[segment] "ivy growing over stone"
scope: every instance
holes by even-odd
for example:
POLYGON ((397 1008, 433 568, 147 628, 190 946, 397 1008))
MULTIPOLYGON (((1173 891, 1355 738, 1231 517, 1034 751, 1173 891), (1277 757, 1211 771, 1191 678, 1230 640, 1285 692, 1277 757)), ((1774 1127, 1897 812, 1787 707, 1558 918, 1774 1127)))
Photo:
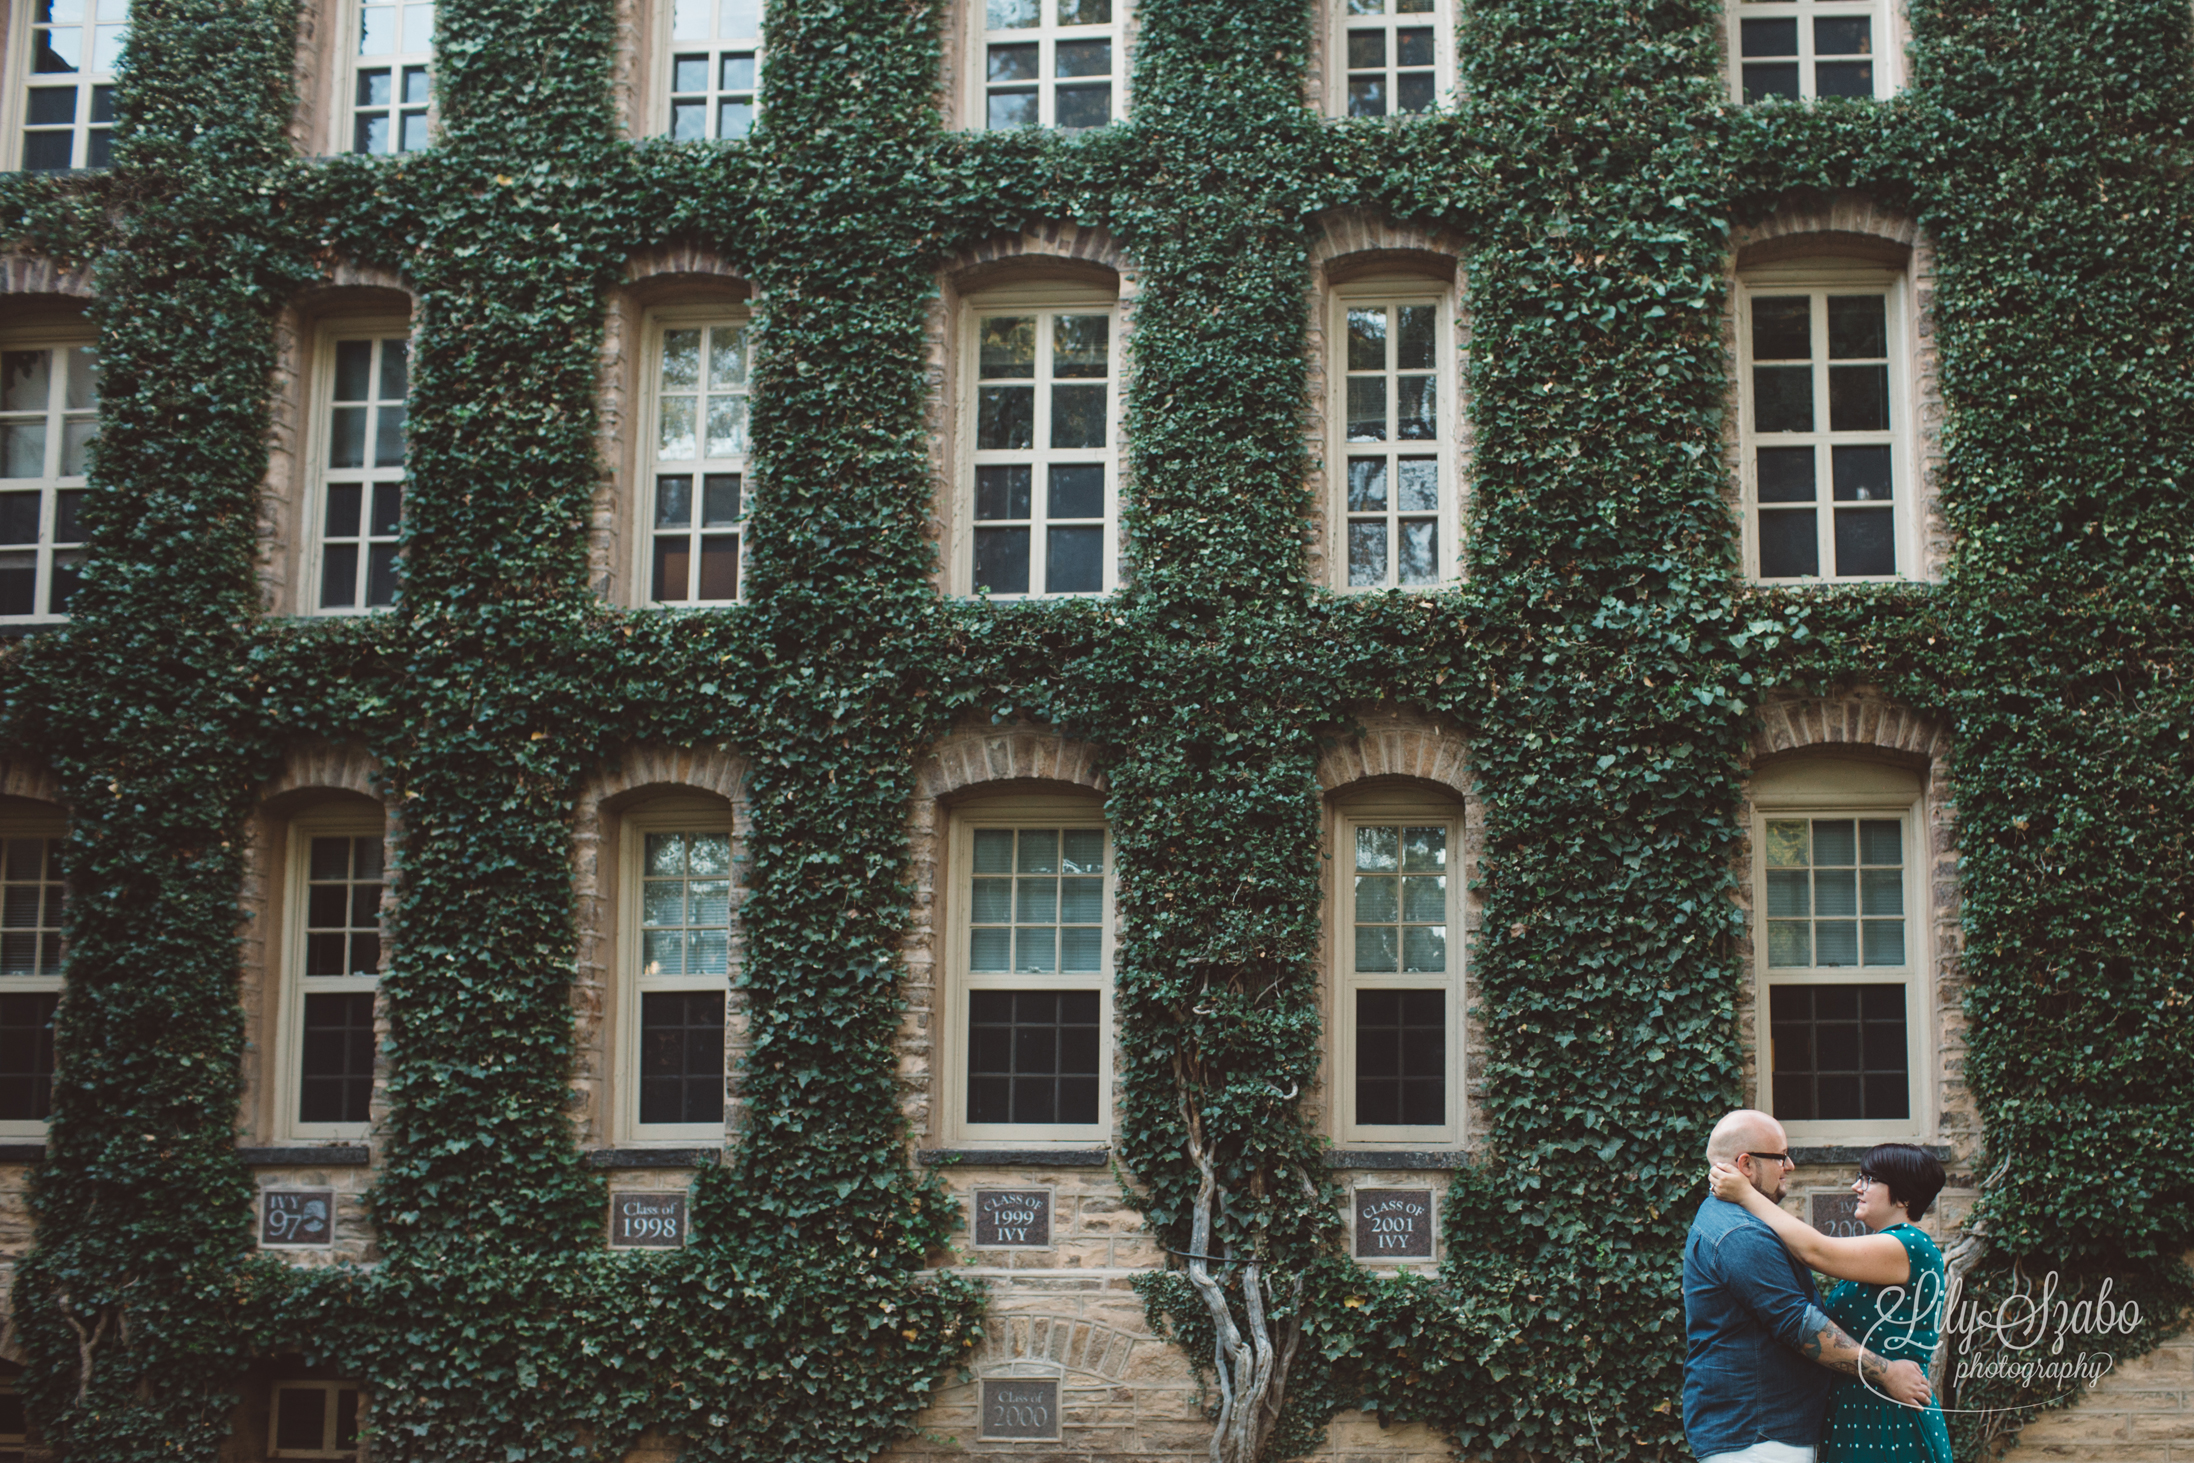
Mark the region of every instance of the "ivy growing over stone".
MULTIPOLYGON (((1707 1125, 1740 1096, 1733 877, 1742 754, 1769 691, 1870 684, 1951 726, 1964 900, 1967 1072, 1986 1124, 1984 1298, 2036 1263, 2137 1299, 2160 1337, 2189 1298, 2194 1186, 2174 1151, 2194 1122, 2194 691, 2188 655, 2194 534, 2194 234, 2187 8, 2176 0, 1910 0, 1912 83, 1895 101, 1729 107, 1716 6, 1701 0, 1480 0, 1463 8, 1461 101, 1399 123, 1321 123, 1300 106, 1313 18, 1300 0, 1151 0, 1140 9, 1131 119, 1084 137, 946 134, 936 113, 941 10, 871 0, 773 7, 756 134, 725 147, 622 141, 610 102, 610 0, 443 0, 437 146, 401 160, 299 160, 289 144, 297 10, 277 0, 170 0, 135 15, 110 173, 0 179, 0 239, 94 270, 104 389, 86 574, 70 623, 0 658, 7 750, 53 766, 70 802, 71 951, 51 1149, 34 1182, 38 1241, 13 1294, 35 1416, 68 1459, 213 1458, 251 1357, 301 1349, 371 1387, 378 1458, 610 1459, 655 1425, 703 1459, 865 1459, 901 1436, 982 1335, 980 1288, 934 1265, 958 1222, 942 1186, 910 1169, 894 1059, 915 758, 958 714, 1041 717, 1104 748, 1119 861, 1122 1162, 1165 1245, 1190 1248, 1194 1127, 1227 1194, 1210 1243, 1259 1258, 1302 1345, 1270 1452, 1300 1452, 1342 1407, 1431 1422, 1472 1455, 1681 1457, 1678 1258, 1707 1125), (1448 1260, 1435 1277, 1376 1278, 1344 1259, 1320 1140, 1286 1096, 1317 1078, 1318 741, 1374 699, 1451 717, 1468 738, 1488 829, 1470 991, 1488 1038, 1479 1162, 1446 1195, 1448 1260), (694 1245, 674 1255, 608 1254, 565 1116, 572 1057, 570 819, 588 771, 646 740, 735 745, 753 769, 745 1131, 698 1184, 694 1245), (1748 588, 1725 501, 1726 295, 1732 231, 1791 200, 1850 187, 1914 212, 1935 245, 1950 570, 1941 583, 1857 591, 1748 588), (244 1035, 235 951, 245 818, 284 749, 315 736, 366 742, 401 809, 376 1267, 299 1272, 254 1256, 235 1126, 244 1035), (942 260, 990 234, 1065 219, 1109 230, 1136 262, 1126 588, 1104 601, 997 606, 936 595, 923 324, 942 260), (1320 214, 1369 208, 1466 237, 1474 472, 1465 583, 1434 594, 1336 597, 1306 579, 1305 289, 1320 214), (756 507, 747 602, 695 616, 613 610, 585 582, 604 301, 631 253, 674 239, 704 242, 757 284, 756 507), (401 607, 378 619, 298 623, 264 613, 254 563, 277 313, 340 258, 400 271, 419 297, 401 607)), ((1171 1269, 1144 1294, 1194 1359, 1211 1355, 1211 1314, 1171 1269)))

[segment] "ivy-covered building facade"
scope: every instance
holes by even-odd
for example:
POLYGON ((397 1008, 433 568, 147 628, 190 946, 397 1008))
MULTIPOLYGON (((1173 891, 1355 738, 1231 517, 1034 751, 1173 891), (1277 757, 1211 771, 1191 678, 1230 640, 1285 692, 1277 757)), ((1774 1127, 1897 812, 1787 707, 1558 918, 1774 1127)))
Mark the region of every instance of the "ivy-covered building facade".
POLYGON ((1682 1458, 1679 1263, 1712 1120, 1738 1104, 1774 1112, 1800 1158, 1789 1201, 1830 1224, 1869 1144, 1927 1145, 1953 1177, 1928 1221, 1982 1306, 2038 1283, 2140 1306, 2095 1388, 1945 1380, 1962 1456, 2194 1457, 2186 1132, 2194 1128, 2193 205, 2189 10, 2178 0, 936 0, 138 0, 7 0, 0 25, 0 1016, 0 1459, 863 1460, 888 1456, 1682 1458))

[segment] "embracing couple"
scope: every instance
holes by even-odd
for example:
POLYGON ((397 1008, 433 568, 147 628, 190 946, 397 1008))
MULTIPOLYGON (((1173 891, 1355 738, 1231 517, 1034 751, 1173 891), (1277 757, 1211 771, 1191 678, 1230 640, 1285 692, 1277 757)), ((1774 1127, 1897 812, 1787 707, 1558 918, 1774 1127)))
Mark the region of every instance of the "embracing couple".
POLYGON ((1943 1170, 1932 1154, 1911 1145, 1883 1144, 1867 1152, 1853 1190, 1863 1237, 1828 1237, 1779 1207, 1793 1161, 1782 1126, 1766 1113, 1740 1109, 1719 1120, 1708 1143, 1712 1194, 1701 1206, 1685 1244, 1683 1287, 1688 1341, 1682 1415, 1689 1444, 1704 1463, 1948 1463, 1951 1454, 1943 1418, 1932 1400, 1926 1369, 1937 1341, 1944 1279, 1942 1255, 1917 1224, 1944 1184, 1943 1170), (1808 1269, 1842 1280, 1823 1302, 1808 1269))

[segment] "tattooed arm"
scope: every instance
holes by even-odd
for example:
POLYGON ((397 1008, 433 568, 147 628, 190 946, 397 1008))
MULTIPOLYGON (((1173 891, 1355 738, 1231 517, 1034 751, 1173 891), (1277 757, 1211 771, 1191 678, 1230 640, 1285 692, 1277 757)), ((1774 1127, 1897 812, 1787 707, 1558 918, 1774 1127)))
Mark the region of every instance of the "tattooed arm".
POLYGON ((1860 1378, 1872 1388, 1909 1407, 1925 1407, 1931 1395, 1926 1373, 1916 1362, 1908 1360, 1890 1361, 1860 1345, 1816 1307, 1808 1307, 1804 1333, 1797 1350, 1809 1360, 1839 1373, 1860 1378))

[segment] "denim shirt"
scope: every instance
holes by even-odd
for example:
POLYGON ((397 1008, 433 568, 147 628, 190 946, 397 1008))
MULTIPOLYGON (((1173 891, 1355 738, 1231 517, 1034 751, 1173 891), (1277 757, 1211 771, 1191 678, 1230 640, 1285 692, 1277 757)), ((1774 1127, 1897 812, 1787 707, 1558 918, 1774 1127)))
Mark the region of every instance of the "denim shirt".
POLYGON ((1687 1343, 1683 1411, 1685 1431, 1694 1453, 1702 1459, 1768 1440, 1811 1449, 1818 1443, 1834 1373, 1798 1352, 1802 1341, 1828 1325, 1811 1278, 1766 1225, 1737 1204, 1708 1197, 1697 1213, 1686 1241, 1683 1274, 1687 1343))

